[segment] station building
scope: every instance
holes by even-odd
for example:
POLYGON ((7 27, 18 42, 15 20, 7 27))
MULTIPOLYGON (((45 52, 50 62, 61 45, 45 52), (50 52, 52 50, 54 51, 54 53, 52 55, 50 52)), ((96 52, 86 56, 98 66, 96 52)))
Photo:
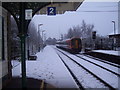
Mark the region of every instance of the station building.
POLYGON ((108 36, 110 37, 108 38, 113 39, 113 45, 114 43, 113 47, 116 48, 114 49, 120 51, 120 34, 112 34, 108 36))
POLYGON ((9 82, 12 77, 12 74, 11 69, 12 71, 11 67, 12 68, 11 66, 10 55, 11 57, 10 53, 10 49, 11 43, 10 45, 10 40, 9 35, 10 37, 9 33, 10 35, 10 13, 8 13, 6 9, 5 9, 0 6, 0 8, 2 11, 2 13, 0 13, 0 89, 8 83, 6 82, 9 82))

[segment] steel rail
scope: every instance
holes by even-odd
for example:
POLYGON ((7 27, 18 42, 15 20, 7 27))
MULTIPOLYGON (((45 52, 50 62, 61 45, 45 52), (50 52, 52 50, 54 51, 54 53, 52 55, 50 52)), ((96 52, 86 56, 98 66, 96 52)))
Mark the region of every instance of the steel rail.
POLYGON ((57 54, 60 58, 70 73, 78 86, 80 90, 86 90, 84 88, 79 81, 75 75, 68 66, 64 61, 61 56, 57 53, 57 54))
POLYGON ((103 80, 92 72, 79 63, 77 62, 73 59, 61 51, 57 49, 57 50, 70 59, 78 65, 84 69, 92 75, 101 82, 106 86, 109 87, 110 90, 116 90, 116 89, 103 80))
POLYGON ((113 64, 107 61, 105 61, 101 59, 88 55, 84 54, 80 54, 85 56, 93 59, 96 60, 106 63, 115 67, 120 68, 120 66, 118 65, 113 64))
POLYGON ((86 61, 95 65, 108 71, 118 76, 119 78, 120 76, 120 74, 117 73, 106 68, 102 66, 90 61, 80 56, 76 55, 74 55, 86 61))

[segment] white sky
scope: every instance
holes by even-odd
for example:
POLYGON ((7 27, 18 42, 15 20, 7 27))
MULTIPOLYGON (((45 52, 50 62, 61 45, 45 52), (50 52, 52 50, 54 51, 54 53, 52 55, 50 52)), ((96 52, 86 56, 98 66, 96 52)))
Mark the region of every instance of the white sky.
POLYGON ((84 21, 88 24, 94 24, 95 28, 93 29, 97 31, 97 34, 99 34, 103 36, 113 33, 113 23, 110 21, 114 20, 116 23, 116 32, 118 32, 118 3, 116 2, 86 2, 86 0, 82 3, 82 5, 76 10, 78 11, 71 12, 69 11, 64 14, 54 16, 40 15, 35 15, 32 20, 35 22, 37 28, 38 28, 38 24, 44 24, 39 28, 42 30, 46 30, 46 37, 49 38, 47 37, 58 38, 56 39, 60 38, 60 34, 66 34, 68 29, 71 27, 79 25, 81 26, 82 20, 86 20, 84 21), (105 11, 103 12, 93 12, 95 11, 105 11), (86 11, 91 11, 89 12, 84 12, 86 11))

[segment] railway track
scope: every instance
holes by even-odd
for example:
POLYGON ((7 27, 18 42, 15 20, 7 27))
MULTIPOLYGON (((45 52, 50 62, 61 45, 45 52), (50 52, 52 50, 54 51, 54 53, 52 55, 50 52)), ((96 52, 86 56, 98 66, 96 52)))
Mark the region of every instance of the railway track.
POLYGON ((115 67, 120 68, 120 65, 107 61, 94 57, 86 54, 80 54, 85 56, 87 56, 85 57, 91 58, 98 61, 105 63, 106 63, 115 67))
MULTIPOLYGON (((68 63, 67 65, 68 61, 70 61, 75 62, 73 63, 77 65, 78 68, 78 66, 84 70, 87 74, 89 73, 88 77, 94 77, 95 80, 94 83, 96 82, 100 82, 98 83, 104 88, 108 88, 114 90, 115 90, 116 87, 115 86, 110 84, 111 83, 106 82, 106 80, 102 79, 104 78, 98 77, 100 76, 96 74, 87 68, 82 64, 75 60, 75 59, 76 58, 79 58, 80 60, 84 60, 86 59, 82 57, 82 59, 79 55, 75 56, 75 54, 74 57, 75 57, 74 60, 72 56, 71 58, 71 55, 69 55, 62 51, 57 49, 58 53, 59 51, 58 55, 61 59, 65 65, 68 69, 68 71, 71 73, 72 72, 74 78, 75 76, 75 82, 76 81, 77 81, 76 84, 77 82, 77 86, 79 82, 80 84, 79 88, 81 89, 82 87, 82 89, 87 88, 95 88, 93 87, 88 87, 80 83, 82 82, 79 80, 77 80, 76 79, 78 79, 78 76, 80 76, 73 73, 75 71, 70 69, 72 68, 68 68, 71 66, 69 65, 68 67, 68 63), (65 57, 69 58, 69 60, 65 61, 64 62, 65 57), (60 55, 63 54, 62 56, 60 55), (102 86, 101 84, 102 82, 102 86), (60 53, 62 54, 59 54, 60 53)), ((95 66, 96 64, 98 67, 108 71, 113 74, 117 76, 119 76, 119 74, 117 74, 114 72, 110 70, 108 70, 101 66, 94 63, 95 66)), ((93 64, 93 62, 87 61, 87 60, 84 62, 90 62, 88 63, 93 64)))
MULTIPOLYGON (((108 71, 118 76, 119 78, 120 76, 120 75, 118 71, 117 72, 119 65, 118 67, 114 67, 112 64, 111 67, 116 68, 116 71, 112 70, 110 70, 112 69, 108 67, 106 68, 98 63, 100 63, 101 62, 94 63, 94 61, 91 61, 89 59, 85 59, 87 58, 83 56, 85 55, 74 55, 86 61, 95 65, 108 71)), ((96 59, 91 58, 91 60, 93 59, 94 60, 96 59)), ((105 61, 104 64, 106 63, 105 61)), ((89 56, 89 58, 90 58, 90 57, 89 56)))
POLYGON ((84 88, 79 81, 75 75, 72 71, 64 61, 62 57, 57 53, 60 58, 70 73, 74 79, 76 83, 81 90, 84 90, 84 88))

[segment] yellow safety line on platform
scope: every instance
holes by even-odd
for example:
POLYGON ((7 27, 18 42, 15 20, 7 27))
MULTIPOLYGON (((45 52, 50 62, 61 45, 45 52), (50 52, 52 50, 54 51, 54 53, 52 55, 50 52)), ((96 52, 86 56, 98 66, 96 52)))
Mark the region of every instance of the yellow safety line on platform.
POLYGON ((40 90, 43 90, 44 86, 44 81, 43 79, 40 87, 40 90))

